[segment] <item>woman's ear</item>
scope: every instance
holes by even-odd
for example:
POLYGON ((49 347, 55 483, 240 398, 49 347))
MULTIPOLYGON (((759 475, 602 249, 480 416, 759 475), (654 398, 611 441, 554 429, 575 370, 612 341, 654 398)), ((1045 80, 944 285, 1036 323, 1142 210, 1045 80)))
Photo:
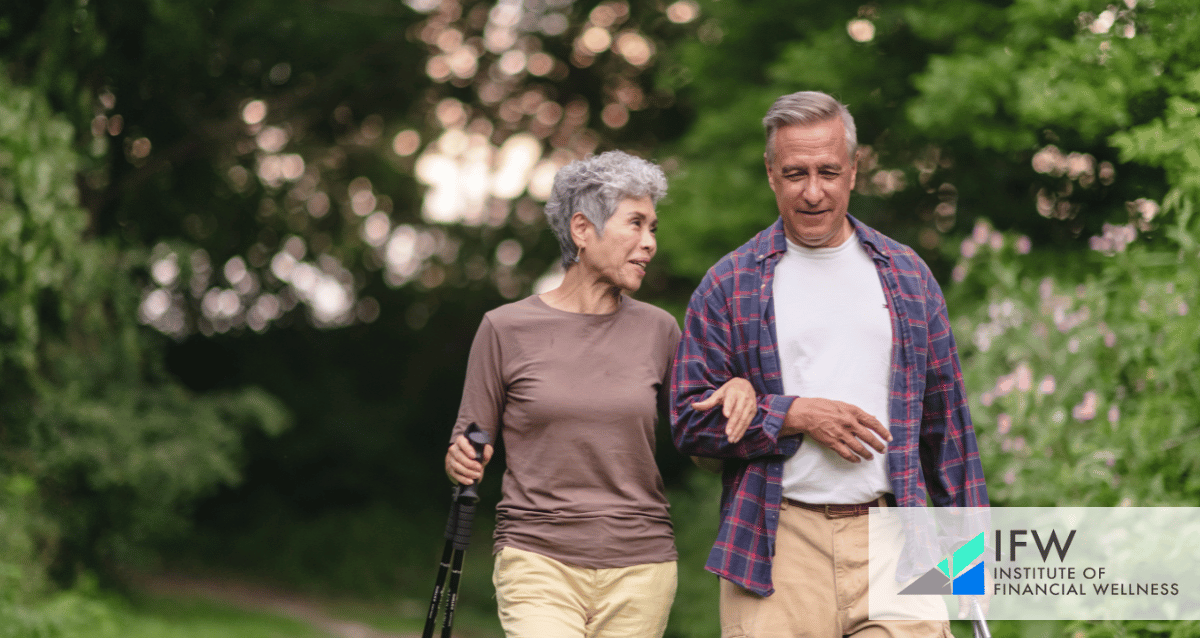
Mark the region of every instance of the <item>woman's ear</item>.
POLYGON ((577 248, 585 248, 586 240, 590 229, 594 234, 594 227, 591 221, 581 212, 575 212, 570 221, 571 236, 577 248))

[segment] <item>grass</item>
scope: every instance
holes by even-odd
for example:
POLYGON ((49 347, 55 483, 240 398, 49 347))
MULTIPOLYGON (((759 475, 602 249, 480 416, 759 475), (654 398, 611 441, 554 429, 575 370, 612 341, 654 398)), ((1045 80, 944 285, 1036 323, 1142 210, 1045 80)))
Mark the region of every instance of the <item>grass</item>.
POLYGON ((137 600, 116 616, 117 634, 123 638, 328 638, 327 634, 303 622, 267 613, 242 610, 224 604, 196 599, 145 597, 137 600))

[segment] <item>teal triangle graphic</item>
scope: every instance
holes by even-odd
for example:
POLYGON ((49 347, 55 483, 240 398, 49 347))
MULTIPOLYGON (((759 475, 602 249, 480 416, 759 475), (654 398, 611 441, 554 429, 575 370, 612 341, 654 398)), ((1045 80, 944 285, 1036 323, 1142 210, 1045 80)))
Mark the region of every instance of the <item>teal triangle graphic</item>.
POLYGON ((957 576, 967 569, 975 559, 981 556, 984 550, 984 533, 981 533, 953 552, 952 559, 952 563, 954 570, 954 576, 957 576))
POLYGON ((949 559, 943 559, 937 566, 938 570, 949 578, 951 575, 949 565, 949 559))

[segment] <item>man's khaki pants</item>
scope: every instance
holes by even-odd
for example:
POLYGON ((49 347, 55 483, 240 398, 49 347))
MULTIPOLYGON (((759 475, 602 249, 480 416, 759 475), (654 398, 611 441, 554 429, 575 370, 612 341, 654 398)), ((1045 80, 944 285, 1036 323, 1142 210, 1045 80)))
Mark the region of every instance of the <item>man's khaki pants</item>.
POLYGON ((869 620, 868 582, 874 570, 879 578, 892 578, 896 563, 868 566, 869 517, 865 515, 830 518, 825 514, 794 506, 785 501, 782 505, 772 566, 774 594, 768 597, 759 596, 725 580, 721 580, 720 612, 723 638, 838 638, 851 635, 861 638, 951 638, 948 621, 869 620))

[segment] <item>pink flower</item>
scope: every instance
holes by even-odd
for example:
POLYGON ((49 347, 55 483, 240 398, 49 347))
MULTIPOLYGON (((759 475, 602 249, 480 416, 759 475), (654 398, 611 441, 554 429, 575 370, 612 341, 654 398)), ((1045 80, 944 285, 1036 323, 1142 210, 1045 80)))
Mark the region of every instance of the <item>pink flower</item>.
POLYGON ((1082 421, 1092 420, 1096 415, 1098 403, 1097 394, 1093 391, 1087 391, 1084 395, 1082 402, 1072 408, 1072 416, 1076 419, 1082 421))

